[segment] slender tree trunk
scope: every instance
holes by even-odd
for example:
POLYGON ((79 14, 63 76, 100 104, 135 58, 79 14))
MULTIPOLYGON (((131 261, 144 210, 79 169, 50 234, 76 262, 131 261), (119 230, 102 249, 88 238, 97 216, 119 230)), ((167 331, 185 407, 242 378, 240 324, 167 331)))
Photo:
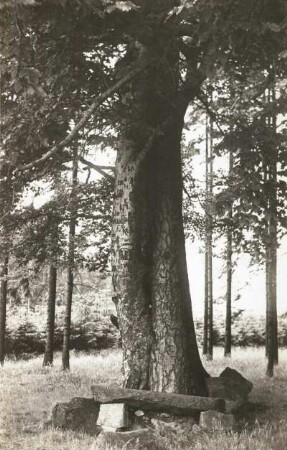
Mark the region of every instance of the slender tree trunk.
POLYGON ((8 266, 9 258, 7 254, 4 258, 0 273, 0 279, 1 277, 0 286, 0 364, 4 366, 5 352, 5 348, 6 326, 6 313, 7 299, 7 295, 8 279, 7 281, 8 273, 8 266))
POLYGON ((204 339, 203 352, 210 361, 213 357, 213 229, 213 217, 212 219, 213 209, 212 201, 213 193, 213 143, 212 130, 213 126, 211 118, 206 124, 206 203, 205 236, 205 265, 206 263, 205 272, 205 300, 204 323, 204 339))
POLYGON ((269 284, 269 291, 268 300, 269 304, 268 309, 268 314, 272 317, 268 319, 269 327, 269 340, 271 337, 271 341, 268 346, 268 358, 272 358, 274 364, 278 364, 278 341, 277 318, 277 200, 276 191, 277 175, 276 162, 274 162, 270 171, 270 183, 271 187, 270 198, 270 225, 269 229, 270 233, 270 241, 268 255, 269 253, 269 284))
POLYGON ((268 282, 267 306, 266 311, 267 311, 266 324, 267 329, 266 330, 266 341, 267 349, 266 347, 267 361, 267 370, 266 375, 273 378, 274 370, 275 359, 274 346, 274 326, 273 303, 272 299, 273 295, 273 283, 274 281, 272 275, 272 270, 271 253, 269 248, 266 253, 268 258, 266 266, 267 271, 266 275, 268 282))
POLYGON ((160 48, 167 49, 161 64, 148 69, 133 83, 131 99, 129 120, 125 120, 125 128, 122 132, 116 165, 114 212, 112 232, 112 262, 114 293, 122 339, 124 385, 131 388, 183 393, 206 393, 205 378, 206 374, 201 363, 196 342, 190 300, 186 264, 182 213, 182 186, 180 144, 185 108, 178 112, 174 110, 174 97, 177 91, 177 75, 169 69, 176 68, 175 51, 162 42, 160 48), (143 119, 149 127, 156 127, 171 115, 175 116, 171 127, 155 137, 150 149, 142 159, 142 152, 149 137, 148 128, 144 126, 143 119), (158 95, 159 84, 163 91, 158 95), (162 69, 166 59, 167 67, 162 69))
POLYGON ((6 325, 7 303, 8 281, 9 260, 11 240, 10 231, 10 226, 11 212, 13 205, 14 191, 14 187, 12 183, 12 178, 10 166, 5 167, 5 164, 2 168, 1 173, 2 179, 0 188, 1 206, 1 232, 5 238, 1 247, 0 272, 0 364, 4 366, 5 354, 6 325))
MULTIPOLYGON (((278 245, 277 234, 277 158, 277 151, 276 144, 274 144, 275 153, 276 157, 273 159, 271 168, 272 186, 273 185, 271 202, 270 206, 271 212, 270 230, 272 238, 272 245, 271 256, 272 264, 271 268, 272 278, 272 306, 274 326, 273 333, 274 331, 274 340, 273 344, 274 348, 274 363, 277 365, 279 361, 278 346, 278 327, 277 304, 277 249, 278 245)), ((271 124, 273 133, 273 137, 272 142, 276 141, 275 140, 276 134, 276 124, 277 122, 276 113, 274 113, 271 118, 271 124)), ((274 79, 270 93, 272 102, 276 102, 275 83, 275 73, 274 75, 274 79)))
POLYGON ((277 228, 276 219, 272 214, 269 223, 269 241, 266 250, 266 356, 268 361, 267 376, 273 376, 273 366, 278 364, 278 335, 277 312, 277 228))
MULTIPOLYGON (((227 236, 226 259, 227 288, 226 295, 226 307, 225 330, 225 336, 224 357, 231 357, 232 339, 232 258, 233 254, 232 241, 232 227, 231 223, 232 219, 232 202, 230 202, 228 214, 229 223, 228 225, 227 236)), ((231 151, 229 157, 229 176, 233 175, 232 174, 233 168, 233 155, 231 151)))
POLYGON ((205 272, 204 277, 205 275, 204 282, 205 287, 204 308, 204 315, 203 336, 203 344, 202 351, 203 355, 206 355, 207 353, 208 330, 208 291, 209 287, 208 282, 208 276, 209 270, 208 266, 209 260, 207 248, 207 235, 205 238, 206 241, 205 246, 205 272))
MULTIPOLYGON (((213 172, 213 135, 212 137, 213 126, 212 119, 210 119, 209 144, 209 167, 208 206, 208 216, 207 239, 208 263, 208 301, 207 332, 207 359, 212 360, 213 358, 213 216, 213 172)), ((212 102, 212 96, 211 99, 212 102)))
POLYGON ((209 155, 209 121, 208 116, 206 113, 205 134, 205 268, 204 283, 205 289, 204 296, 204 317, 203 340, 203 355, 207 355, 208 337, 208 322, 209 300, 209 248, 208 239, 209 217, 208 218, 209 210, 209 155))
MULTIPOLYGON (((269 237, 270 233, 269 226, 269 218, 267 213, 269 208, 269 200, 267 195, 266 209, 265 220, 265 231, 266 239, 265 237, 266 242, 265 247, 265 293, 266 299, 265 332, 265 355, 267 359, 270 346, 269 345, 269 336, 270 328, 269 323, 270 295, 270 258, 269 237)), ((264 171, 264 181, 265 187, 268 183, 269 177, 269 173, 267 159, 266 154, 263 161, 264 171)))
POLYGON ((271 377, 273 376, 274 369, 274 365, 278 364, 278 349, 277 326, 277 275, 277 241, 274 236, 276 227, 274 222, 272 225, 272 218, 270 224, 270 238, 275 240, 273 242, 271 241, 266 250, 266 316, 266 345, 267 367, 267 375, 271 377))
POLYGON ((269 321, 270 299, 270 260, 269 249, 266 245, 265 254, 265 276, 266 298, 266 318, 265 329, 266 327, 265 334, 265 353, 267 359, 268 357, 268 353, 270 348, 269 343, 269 333, 270 329, 269 325, 269 321))
MULTIPOLYGON (((58 231, 59 219, 55 213, 53 215, 51 218, 52 221, 51 226, 51 248, 50 246, 51 260, 49 270, 49 288, 47 308, 46 342, 43 362, 43 366, 53 365, 54 341, 55 319, 55 310, 57 283, 57 258, 58 236, 58 231)), ((59 188, 61 181, 60 174, 56 174, 54 182, 55 186, 55 198, 57 199, 59 192, 59 188)))
POLYGON ((57 268, 54 264, 50 264, 49 271, 49 287, 47 315, 47 330, 45 350, 43 364, 43 366, 48 366, 53 364, 54 339, 55 319, 55 308, 56 296, 57 274, 57 268))
POLYGON ((69 232, 68 257, 67 282, 66 300, 64 322, 63 344, 62 355, 62 370, 70 370, 70 361, 69 357, 70 343, 71 321, 72 301, 73 296, 74 276, 75 245, 76 219, 77 215, 76 202, 76 191, 78 180, 78 169, 77 150, 74 148, 73 155, 72 184, 71 197, 70 217, 69 232))
MULTIPOLYGON (((276 116, 273 115, 268 118, 268 126, 272 133, 271 143, 272 147, 269 158, 268 177, 269 184, 268 207, 268 235, 266 255, 267 266, 266 277, 266 283, 268 288, 267 297, 267 315, 266 322, 267 326, 266 333, 266 352, 268 361, 267 366, 267 375, 272 378, 274 370, 274 365, 278 363, 278 341, 277 318, 277 158, 276 149, 274 141, 274 135, 276 132, 276 116)), ((268 91, 268 99, 270 102, 275 100, 275 93, 274 88, 268 91)))
POLYGON ((208 265, 208 269, 209 273, 208 278, 208 293, 209 291, 208 300, 208 329, 207 350, 207 356, 208 361, 213 359, 213 257, 212 252, 213 254, 212 247, 212 232, 210 232, 209 236, 208 265))

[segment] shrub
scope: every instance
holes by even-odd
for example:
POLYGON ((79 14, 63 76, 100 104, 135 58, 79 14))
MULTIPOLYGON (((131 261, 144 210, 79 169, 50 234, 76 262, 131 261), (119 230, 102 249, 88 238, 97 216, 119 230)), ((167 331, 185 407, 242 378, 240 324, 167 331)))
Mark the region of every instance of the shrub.
MULTIPOLYGON (((28 312, 26 308, 19 307, 8 310, 8 314, 6 340, 6 353, 12 355, 18 358, 26 354, 36 354, 43 353, 45 348, 46 334, 46 309, 45 305, 28 312)), ((118 346, 119 344, 119 333, 110 320, 108 311, 94 312, 89 308, 82 309, 79 303, 75 306, 71 328, 71 336, 70 349, 89 351, 105 349, 118 346)), ((54 337, 54 350, 61 350, 62 346, 64 319, 64 308, 58 308, 54 337)))
MULTIPOLYGON (((75 296, 72 312, 71 339, 71 348, 80 351, 94 351, 119 346, 120 342, 119 333, 115 326, 110 322, 110 314, 115 312, 110 303, 101 301, 102 308, 99 308, 99 303, 92 298, 75 296)), ((36 306, 33 311, 28 311, 27 307, 19 306, 8 309, 6 346, 7 354, 12 354, 17 358, 29 354, 36 354, 43 353, 45 347, 46 333, 46 304, 36 306)), ((232 326, 232 342, 234 346, 261 346, 265 344, 265 317, 253 317, 243 314, 236 317, 232 326)), ((54 350, 61 350, 62 344, 64 317, 64 305, 57 306, 56 325, 54 339, 54 350)), ((218 346, 224 345, 225 324, 223 317, 214 319, 214 344, 218 346)), ((279 346, 287 346, 287 316, 280 316, 278 320, 278 328, 279 346)), ((195 320, 197 341, 201 346, 203 339, 203 320, 195 320)))
MULTIPOLYGON (((232 342, 233 346, 261 346, 265 345, 265 317, 252 317, 244 314, 236 319, 232 326, 232 342)), ((224 319, 220 318, 220 320, 215 321, 214 328, 214 345, 220 346, 224 345, 225 325, 224 319)), ((278 319, 278 340, 279 346, 287 346, 287 317, 281 316, 278 319)), ((195 321, 197 339, 199 344, 201 345, 203 341, 203 323, 200 319, 195 321)))
POLYGON ((41 336, 37 329, 33 324, 28 321, 26 321, 13 330, 8 330, 6 340, 6 351, 8 354, 12 354, 17 357, 27 354, 31 353, 36 354, 43 352, 45 344, 41 338, 41 336))

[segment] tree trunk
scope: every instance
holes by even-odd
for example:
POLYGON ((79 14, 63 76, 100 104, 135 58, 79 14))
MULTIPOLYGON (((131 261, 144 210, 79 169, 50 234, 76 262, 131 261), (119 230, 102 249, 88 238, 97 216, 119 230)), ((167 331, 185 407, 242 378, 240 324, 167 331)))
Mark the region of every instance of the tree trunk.
POLYGON ((205 134, 205 266, 204 285, 205 289, 204 294, 204 317, 203 340, 203 355, 207 355, 208 337, 208 322, 209 300, 209 252, 208 237, 209 219, 208 215, 209 211, 209 152, 209 119, 206 113, 205 134))
MULTIPOLYGON (((50 253, 49 282, 49 288, 47 308, 46 342, 43 362, 43 366, 53 365, 54 340, 55 320, 55 306, 56 300, 57 278, 57 264, 58 234, 59 218, 56 211, 54 211, 51 217, 51 238, 50 253)), ((59 194, 61 178, 59 173, 56 173, 54 179, 55 197, 56 201, 59 194)))
POLYGON ((270 293, 270 286, 269 288, 270 280, 270 266, 269 259, 270 259, 268 250, 269 250, 267 246, 266 245, 265 252, 265 285, 266 305, 265 326, 265 354, 266 358, 268 358, 269 346, 269 317, 270 297, 269 299, 270 293))
POLYGON ((1 247, 0 276, 0 364, 4 366, 5 354, 6 325, 7 303, 8 281, 9 260, 11 239, 10 232, 11 211, 13 206, 14 188, 12 181, 12 176, 10 167, 4 164, 1 170, 0 201, 1 207, 1 232, 4 238, 1 247))
MULTIPOLYGON (((278 328, 277 305, 277 249, 278 245, 277 234, 277 169, 277 151, 276 144, 273 146, 276 150, 275 156, 275 160, 273 156, 271 167, 272 186, 273 186, 272 192, 272 196, 270 202, 271 217, 270 222, 270 232, 272 237, 271 262, 272 260, 271 270, 272 278, 271 282, 272 286, 272 308, 274 325, 273 329, 274 337, 273 348, 274 346, 274 363, 277 365, 279 361, 278 346, 278 328)), ((276 140, 276 121, 277 123, 276 111, 271 118, 271 122, 272 130, 273 134, 272 143, 276 140)), ((271 101, 276 102, 275 83, 274 79, 272 86, 270 94, 271 94, 271 101)))
POLYGON ((267 302, 266 313, 267 311, 266 322, 266 344, 267 366, 267 370, 266 375, 273 378, 274 370, 275 359, 274 346, 274 326, 273 303, 273 292, 274 294, 273 287, 273 278, 274 272, 272 275, 272 267, 271 254, 270 249, 267 249, 266 255, 267 259, 266 267, 267 271, 266 270, 267 288, 268 286, 267 299, 266 297, 267 302))
MULTIPOLYGON (((268 215, 267 219, 268 227, 268 234, 266 254, 266 284, 268 289, 266 298, 267 304, 266 313, 267 311, 266 324, 266 353, 268 361, 267 364, 267 375, 272 378, 274 370, 274 365, 278 363, 278 347, 277 302, 277 157, 274 139, 276 131, 276 115, 270 115, 267 120, 267 126, 269 127, 271 135, 271 151, 269 150, 268 166, 267 175, 269 183, 268 202, 268 215)), ((268 101, 272 102, 276 100, 274 87, 268 91, 268 101)))
POLYGON ((213 206, 212 207, 213 187, 213 153, 212 120, 207 118, 206 127, 206 195, 205 228, 205 295, 204 318, 204 331, 203 352, 210 361, 213 357, 213 244, 213 230, 212 232, 213 224, 212 212, 213 206))
POLYGON ((182 214, 182 191, 180 146, 181 126, 168 133, 157 145, 157 160, 154 165, 157 176, 155 185, 156 201, 154 208, 155 231, 153 253, 152 296, 152 320, 154 336, 152 345, 151 358, 150 388, 153 390, 169 392, 189 392, 192 377, 200 387, 203 380, 197 379, 202 376, 201 367, 197 367, 195 363, 199 361, 192 316, 187 273, 182 214))
POLYGON ((48 297, 47 320, 47 326, 46 330, 47 330, 45 351, 44 355, 43 366, 48 366, 53 364, 54 339, 55 319, 55 306, 56 296, 57 274, 57 267, 52 263, 49 268, 49 292, 48 297))
MULTIPOLYGON (((208 263, 208 303, 207 326, 207 351, 206 355, 207 359, 212 360, 213 358, 213 216, 213 149, 213 138, 212 134, 213 130, 213 122, 211 118, 209 120, 210 125, 209 128, 209 156, 208 160, 209 162, 208 185, 208 192, 207 215, 207 241, 208 263)), ((212 93, 211 95, 211 102, 212 100, 212 93)))
POLYGON ((173 59, 174 53, 165 43, 164 48, 168 49, 160 64, 148 69, 132 85, 131 102, 129 109, 131 113, 125 121, 125 127, 122 131, 116 166, 114 213, 112 232, 112 262, 114 294, 122 339, 124 387, 180 393, 206 393, 205 379, 206 374, 201 363, 196 342, 189 293, 185 252, 182 212, 182 188, 180 142, 185 109, 175 113, 175 95, 177 91, 177 75, 170 69, 177 67, 177 61, 173 59), (149 129, 158 126, 171 115, 174 119, 170 127, 154 137, 150 149, 146 152, 146 143, 149 139, 149 129), (166 61, 169 66, 163 67, 166 61), (159 94, 159 82, 161 90, 159 94))
POLYGON ((271 377, 273 376, 273 368, 274 364, 278 364, 278 341, 277 318, 277 219, 276 202, 277 204, 276 195, 276 166, 270 169, 270 183, 271 187, 270 191, 270 204, 269 239, 267 253, 267 273, 266 273, 268 289, 267 298, 267 356, 268 360, 267 369, 267 375, 271 377))
POLYGON ((6 326, 6 317, 7 295, 7 289, 8 283, 7 279, 8 273, 8 264, 9 260, 8 255, 6 255, 3 262, 0 273, 0 279, 1 277, 0 286, 0 364, 4 366, 5 352, 5 348, 6 326))
POLYGON ((70 348, 71 317, 72 305, 74 279, 75 245, 76 217, 77 217, 76 198, 76 191, 78 180, 78 169, 77 150, 74 148, 73 155, 72 184, 70 214, 69 233, 68 256, 67 281, 66 302, 65 308, 63 341, 62 356, 62 370, 70 370, 70 365, 69 352, 70 348))
MULTIPOLYGON (((231 223, 232 219, 232 202, 230 202, 228 216, 229 221, 227 233, 226 263, 227 284, 226 299, 226 308, 225 331, 225 336, 224 357, 231 357, 232 337, 232 257, 233 253, 232 244, 232 227, 231 223)), ((233 175, 232 174, 233 166, 233 155, 230 151, 229 158, 229 176, 233 175)))

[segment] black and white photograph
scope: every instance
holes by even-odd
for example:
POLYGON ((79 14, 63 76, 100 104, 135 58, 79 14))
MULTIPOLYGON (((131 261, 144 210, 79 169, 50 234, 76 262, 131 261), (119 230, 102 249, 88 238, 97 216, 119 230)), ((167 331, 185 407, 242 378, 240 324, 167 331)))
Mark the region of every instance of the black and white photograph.
POLYGON ((0 450, 282 450, 287 447, 287 0, 0 0, 0 450))

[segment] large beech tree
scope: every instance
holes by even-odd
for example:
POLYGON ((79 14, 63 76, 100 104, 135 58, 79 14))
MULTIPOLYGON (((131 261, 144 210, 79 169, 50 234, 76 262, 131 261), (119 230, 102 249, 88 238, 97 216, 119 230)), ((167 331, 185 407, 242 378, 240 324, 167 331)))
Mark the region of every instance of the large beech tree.
MULTIPOLYGON (((168 41, 159 36, 144 49, 143 58, 156 59, 127 89, 130 100, 120 133, 116 171, 113 232, 113 253, 112 262, 114 278, 115 300, 117 307, 123 341, 125 383, 129 387, 188 393, 193 390, 199 392, 204 390, 204 372, 199 358, 193 325, 186 266, 182 214, 182 188, 180 142, 184 116, 190 98, 195 94, 197 86, 181 90, 179 84, 179 52, 173 40, 168 41)), ((137 59, 141 48, 133 53, 137 59)))
MULTIPOLYGON (((180 142, 185 113, 189 103, 200 94, 202 82, 223 66, 229 57, 245 62, 248 52, 248 63, 255 60, 259 50, 258 39, 271 38, 272 28, 263 26, 268 7, 274 7, 274 1, 226 0, 220 3, 209 1, 152 0, 116 1, 109 0, 49 1, 18 0, 18 2, 1 2, 0 5, 33 4, 25 7, 20 21, 12 26, 20 52, 25 44, 34 48, 28 64, 38 63, 32 94, 42 96, 42 114, 47 102, 45 95, 38 85, 40 80, 50 93, 50 111, 58 110, 62 95, 66 105, 70 94, 72 118, 78 117, 77 106, 80 111, 91 98, 96 97, 75 127, 66 137, 61 135, 56 143, 52 132, 49 149, 46 144, 33 148, 33 143, 17 158, 14 151, 13 164, 23 170, 49 166, 83 126, 92 127, 100 133, 108 123, 117 133, 117 160, 115 174, 115 194, 112 233, 112 260, 115 303, 117 307, 122 338, 124 382, 129 387, 198 394, 205 393, 205 373, 198 353, 193 324, 186 265, 182 215, 182 184, 180 142), (40 71, 47 59, 51 80, 47 86, 40 71), (63 60, 69 64, 69 70, 63 70, 63 60), (61 74, 56 78, 57 68, 61 74), (25 22, 28 26, 24 34, 25 22)), ((33 73, 20 71, 13 77, 27 77, 30 88, 33 73)), ((63 107, 60 112, 66 121, 67 108, 63 107)), ((9 15, 8 7, 7 20, 14 21, 15 14, 9 15)), ((21 78, 19 90, 26 86, 21 78)), ((8 147, 13 141, 13 136, 7 140, 8 147)), ((49 110, 42 121, 49 120, 49 110)), ((56 116, 53 121, 58 125, 59 120, 56 116)), ((35 101, 33 107, 40 110, 35 101)))

